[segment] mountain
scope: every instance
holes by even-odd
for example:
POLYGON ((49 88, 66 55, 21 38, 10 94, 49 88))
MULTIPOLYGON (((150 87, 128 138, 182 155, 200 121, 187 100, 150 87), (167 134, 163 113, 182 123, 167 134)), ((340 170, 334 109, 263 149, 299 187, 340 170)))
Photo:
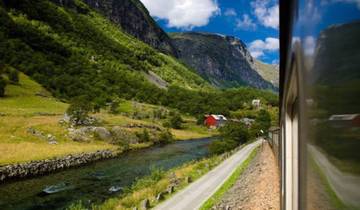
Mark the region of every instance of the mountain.
POLYGON ((256 67, 255 69, 262 77, 264 79, 272 84, 276 87, 279 87, 279 66, 277 65, 273 65, 264 63, 258 60, 254 60, 255 66, 256 67))
POLYGON ((185 63, 196 70, 201 76, 215 86, 222 88, 244 86, 249 86, 262 89, 276 89, 274 85, 262 78, 262 77, 256 70, 256 68, 262 68, 264 65, 256 65, 255 61, 248 51, 245 44, 240 40, 234 37, 215 34, 195 32, 188 32, 184 33, 171 33, 170 35, 174 44, 178 51, 179 58, 185 63))
MULTIPOLYGON (((38 0, 1 0, 0 5, 0 71, 3 66, 8 66, 24 73, 39 83, 55 96, 66 100, 85 95, 99 105, 104 105, 115 96, 128 99, 134 99, 151 103, 159 103, 159 97, 164 94, 163 87, 173 85, 190 90, 211 89, 211 85, 173 57, 162 53, 128 33, 121 27, 113 22, 81 0, 64 0, 60 1, 38 0), (151 79, 145 75, 151 75, 151 79)), ((128 8, 138 5, 129 1, 128 8)), ((150 25, 147 34, 151 34, 150 25)), ((139 28, 139 34, 143 32, 139 28)), ((133 23, 135 28, 137 23, 133 23)))
MULTIPOLYGON (((153 47, 165 53, 170 55, 177 56, 176 51, 170 39, 166 33, 157 24, 149 14, 148 10, 145 7, 139 0, 83 0, 83 2, 102 14, 118 26, 127 33, 139 39, 153 47)), ((60 5, 74 8, 74 0, 50 0, 60 5)))

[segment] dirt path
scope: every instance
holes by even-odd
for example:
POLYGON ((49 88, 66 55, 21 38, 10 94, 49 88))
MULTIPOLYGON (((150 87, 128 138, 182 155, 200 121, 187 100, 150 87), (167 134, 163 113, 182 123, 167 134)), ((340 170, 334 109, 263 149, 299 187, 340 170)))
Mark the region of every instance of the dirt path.
POLYGON ((207 200, 212 194, 216 192, 219 187, 228 179, 239 164, 242 164, 253 150, 255 148, 263 141, 259 140, 248 145, 241 149, 215 168, 199 179, 181 191, 176 194, 168 200, 156 207, 155 206, 155 210, 195 210, 199 208, 203 202, 207 200))
POLYGON ((270 147, 267 143, 264 143, 260 149, 257 155, 235 184, 224 196, 220 203, 212 208, 218 210, 265 210, 269 209, 276 210, 280 209, 279 176, 278 168, 273 154, 270 147))

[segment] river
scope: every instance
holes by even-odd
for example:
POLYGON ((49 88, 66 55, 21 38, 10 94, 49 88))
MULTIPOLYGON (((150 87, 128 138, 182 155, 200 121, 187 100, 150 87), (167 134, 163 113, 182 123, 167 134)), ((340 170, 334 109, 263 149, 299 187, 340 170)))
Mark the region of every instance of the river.
POLYGON ((152 168, 161 168, 165 170, 181 165, 192 160, 196 160, 208 156, 208 146, 215 138, 204 138, 204 139, 180 141, 163 146, 156 146, 149 148, 131 152, 124 154, 117 158, 113 159, 96 162, 82 167, 66 170, 52 174, 35 178, 11 182, 0 185, 0 210, 33 210, 66 209, 70 204, 80 200, 84 203, 100 203, 109 198, 120 195, 121 191, 116 192, 111 192, 110 188, 115 191, 119 188, 129 187, 137 179, 149 175, 152 168), (62 185, 66 183, 65 190, 57 193, 46 195, 41 191, 50 186, 62 185))

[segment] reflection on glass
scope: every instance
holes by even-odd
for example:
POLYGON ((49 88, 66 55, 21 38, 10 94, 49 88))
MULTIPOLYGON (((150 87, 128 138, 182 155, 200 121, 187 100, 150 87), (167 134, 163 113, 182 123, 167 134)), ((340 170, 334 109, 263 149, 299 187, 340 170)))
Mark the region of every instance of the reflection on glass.
MULTIPOLYGON (((306 189, 306 202, 307 209, 315 210, 320 209, 360 209, 360 80, 360 22, 355 20, 339 22, 338 15, 329 16, 330 9, 325 6, 334 6, 329 4, 322 4, 317 11, 320 21, 316 23, 309 21, 309 29, 301 38, 303 50, 305 71, 303 71, 305 84, 307 88, 305 92, 306 97, 307 123, 308 136, 307 140, 306 189), (327 26, 320 29, 314 26, 323 24, 327 26)), ((353 8, 347 4, 343 11, 339 10, 338 12, 346 12, 346 8, 353 8)), ((351 6, 356 7, 356 3, 351 6)))

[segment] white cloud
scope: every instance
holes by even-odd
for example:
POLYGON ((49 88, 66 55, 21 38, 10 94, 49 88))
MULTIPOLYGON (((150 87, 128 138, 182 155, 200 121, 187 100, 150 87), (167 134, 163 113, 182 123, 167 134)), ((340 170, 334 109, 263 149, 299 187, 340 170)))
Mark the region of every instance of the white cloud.
POLYGON ((252 30, 256 29, 256 25, 253 21, 249 16, 250 15, 244 14, 242 18, 243 19, 237 19, 236 22, 236 28, 246 30, 252 30))
POLYGON ((305 36, 304 43, 304 53, 307 55, 313 55, 315 50, 316 45, 316 41, 314 37, 312 36, 307 36, 306 38, 305 36))
POLYGON ((190 30, 195 27, 203 26, 208 24, 211 17, 220 13, 220 9, 216 1, 217 0, 141 0, 152 16, 162 19, 166 20, 168 23, 168 27, 172 27, 190 30))
POLYGON ((227 16, 237 16, 237 14, 235 10, 236 9, 230 8, 229 8, 225 10, 224 15, 227 16))
POLYGON ((267 0, 255 0, 255 1, 251 3, 251 5, 254 10, 254 14, 262 25, 276 29, 280 28, 279 27, 279 5, 273 1, 267 0))
POLYGON ((266 52, 273 52, 279 50, 279 39, 271 37, 267 37, 264 41, 259 39, 257 40, 255 40, 249 44, 249 50, 252 56, 256 58, 263 56, 266 52))

